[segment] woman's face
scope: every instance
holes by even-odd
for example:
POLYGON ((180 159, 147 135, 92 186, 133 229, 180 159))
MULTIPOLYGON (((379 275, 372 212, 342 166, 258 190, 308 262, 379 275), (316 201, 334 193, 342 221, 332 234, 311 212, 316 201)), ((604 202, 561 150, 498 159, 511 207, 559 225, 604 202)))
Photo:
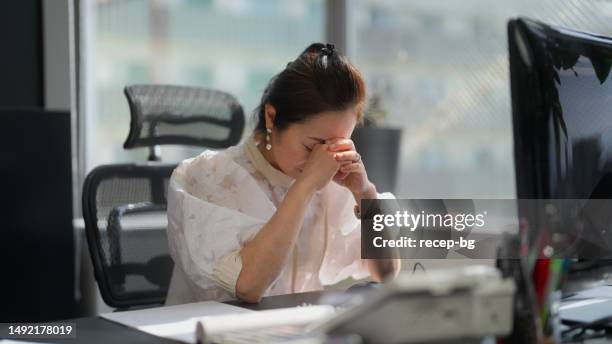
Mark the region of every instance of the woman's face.
POLYGON ((297 123, 289 125, 286 129, 280 132, 273 128, 270 143, 273 145, 270 151, 264 151, 264 155, 273 166, 294 179, 300 175, 305 164, 314 145, 326 142, 324 141, 340 138, 350 138, 357 123, 358 113, 357 107, 353 107, 342 111, 327 111, 319 114, 302 123, 297 123))

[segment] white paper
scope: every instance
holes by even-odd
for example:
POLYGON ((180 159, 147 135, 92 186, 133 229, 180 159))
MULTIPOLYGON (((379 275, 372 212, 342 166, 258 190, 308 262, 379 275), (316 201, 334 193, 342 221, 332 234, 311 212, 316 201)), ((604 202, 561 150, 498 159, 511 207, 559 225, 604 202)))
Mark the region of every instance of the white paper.
POLYGON ((561 316, 562 319, 580 322, 592 322, 611 315, 612 313, 612 286, 601 286, 581 291, 574 295, 562 301, 560 308, 561 316))
POLYGON ((206 302, 191 303, 187 304, 163 307, 151 308, 141 310, 117 312, 101 314, 99 317, 128 326, 153 335, 180 341, 187 343, 196 343, 196 337, 195 332, 197 323, 202 317, 209 316, 234 314, 243 313, 250 313, 254 311, 243 308, 212 301, 204 301, 206 302))
MULTIPOLYGON (((198 331, 201 335, 205 332, 210 335, 214 335, 228 332, 243 331, 266 328, 271 328, 283 326, 300 325, 306 326, 315 323, 322 322, 331 318, 336 315, 336 311, 334 307, 330 305, 315 305, 311 306, 302 306, 286 308, 259 311, 254 313, 244 314, 235 314, 216 316, 208 316, 201 318, 198 324, 198 331)), ((199 339, 204 339, 202 335, 199 339)))
POLYGON ((580 291, 563 301, 570 301, 586 299, 597 298, 605 298, 612 299, 612 286, 601 286, 597 287, 591 288, 580 291))
POLYGON ((570 303, 563 303, 560 308, 561 319, 586 323, 595 321, 605 317, 609 317, 612 313, 612 300, 608 299, 596 298, 596 299, 577 301, 570 303))

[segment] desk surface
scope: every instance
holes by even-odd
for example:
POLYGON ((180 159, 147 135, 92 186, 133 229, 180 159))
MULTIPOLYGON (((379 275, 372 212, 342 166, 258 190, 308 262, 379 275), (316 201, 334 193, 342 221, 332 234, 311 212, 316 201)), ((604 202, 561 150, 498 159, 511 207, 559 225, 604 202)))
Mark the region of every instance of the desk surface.
MULTIPOLYGON (((175 344, 180 342, 151 335, 107 320, 99 317, 87 317, 68 320, 65 321, 76 323, 77 339, 72 339, 58 340, 56 339, 26 340, 31 342, 76 343, 106 344, 111 343, 134 343, 175 344)), ((251 304, 237 301, 225 302, 229 304, 254 310, 272 309, 296 306, 304 303, 315 304, 324 293, 334 293, 332 292, 312 292, 266 297, 258 304, 251 304)))
MULTIPOLYGON (((68 320, 67 321, 76 323, 77 335, 76 339, 59 340, 55 339, 51 340, 47 339, 35 340, 27 339, 31 342, 78 343, 104 344, 111 343, 128 343, 181 344, 180 342, 151 335, 107 320, 99 317, 87 317, 68 320)), ((231 301, 225 303, 254 310, 262 310, 296 306, 304 304, 321 304, 320 300, 324 296, 328 296, 341 293, 337 291, 319 291, 315 292, 301 293, 267 297, 257 304, 253 304, 237 301, 231 301)), ((581 341, 579 343, 595 344, 612 342, 612 335, 607 337, 581 341)))

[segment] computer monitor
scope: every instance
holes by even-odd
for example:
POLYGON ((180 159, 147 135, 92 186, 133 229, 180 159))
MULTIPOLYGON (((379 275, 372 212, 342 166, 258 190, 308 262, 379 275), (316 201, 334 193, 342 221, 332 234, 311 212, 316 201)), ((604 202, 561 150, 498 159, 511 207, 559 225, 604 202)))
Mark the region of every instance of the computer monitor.
MULTIPOLYGON (((517 199, 612 199, 612 77, 610 72, 612 64, 612 39, 594 34, 581 32, 548 25, 528 19, 517 19, 509 22, 508 27, 512 102, 517 199)), ((519 215, 524 218, 538 219, 534 213, 543 209, 527 209, 519 205, 519 215)), ((535 243, 542 224, 531 223, 529 238, 531 243, 535 243)))
POLYGON ((509 42, 517 188, 517 198, 612 198, 612 78, 609 73, 612 62, 612 39, 604 37, 551 26, 525 19, 520 19, 509 22, 509 42))
POLYGON ((75 246, 73 225, 71 138, 71 121, 69 111, 47 111, 43 109, 0 109, 0 225, 0 289, 3 299, 0 309, 0 322, 37 322, 72 318, 76 316, 75 261, 75 246))

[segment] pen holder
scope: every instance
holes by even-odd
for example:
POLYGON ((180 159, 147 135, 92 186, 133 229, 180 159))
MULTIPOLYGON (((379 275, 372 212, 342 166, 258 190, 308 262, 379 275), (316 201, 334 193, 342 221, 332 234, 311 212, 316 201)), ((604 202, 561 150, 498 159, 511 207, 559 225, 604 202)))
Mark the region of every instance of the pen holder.
POLYGON ((521 242, 517 237, 505 237, 500 248, 499 257, 497 261, 497 265, 504 277, 514 279, 516 286, 516 293, 514 298, 513 317, 513 329, 511 334, 503 338, 501 342, 504 344, 537 344, 544 343, 544 327, 540 316, 537 296, 535 291, 534 270, 530 268, 528 261, 522 256, 515 258, 503 258, 512 256, 507 252, 520 252, 521 242))

